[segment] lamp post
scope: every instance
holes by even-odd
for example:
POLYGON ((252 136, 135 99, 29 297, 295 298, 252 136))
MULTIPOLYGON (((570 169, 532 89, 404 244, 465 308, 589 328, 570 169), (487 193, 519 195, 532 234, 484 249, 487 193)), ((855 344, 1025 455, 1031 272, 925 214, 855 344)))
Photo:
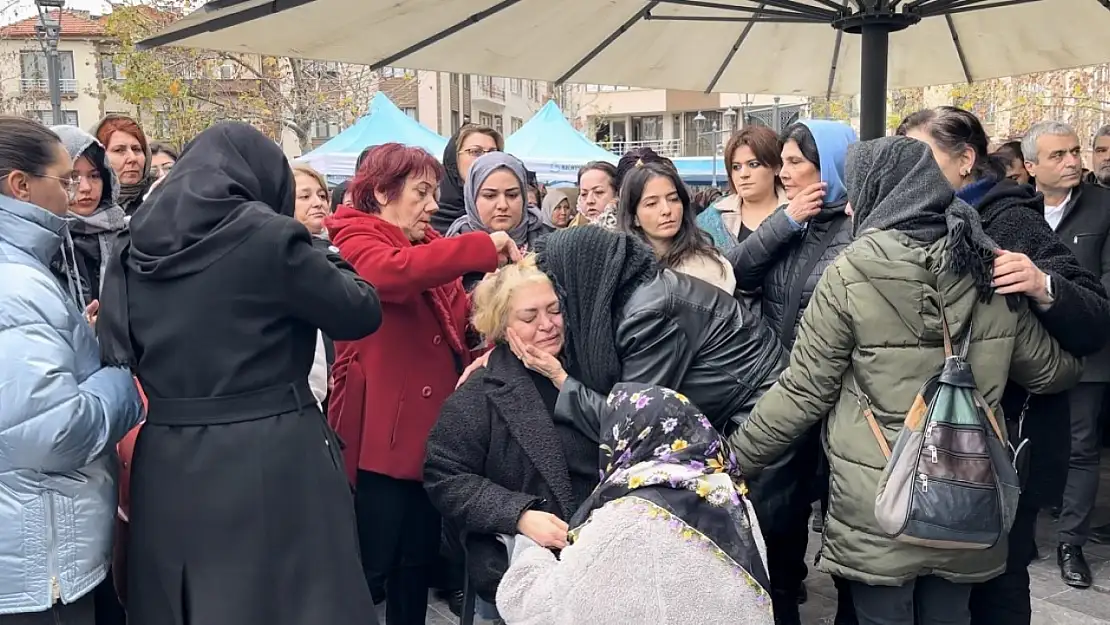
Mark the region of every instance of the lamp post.
POLYGON ((723 153, 720 137, 721 134, 731 134, 737 115, 736 111, 730 106, 721 116, 725 123, 725 128, 720 128, 717 121, 713 122, 711 130, 703 131, 707 119, 700 110, 693 119, 699 142, 704 137, 710 137, 709 141, 712 147, 712 186, 716 187, 718 183, 717 164, 718 155, 723 153))
POLYGON ((48 79, 51 103, 53 125, 63 124, 65 120, 62 109, 61 100, 60 69, 58 59, 58 43, 61 31, 60 18, 60 13, 65 4, 65 0, 34 0, 38 12, 39 22, 35 27, 37 38, 46 58, 48 79), (53 8, 58 12, 52 15, 49 10, 53 8))

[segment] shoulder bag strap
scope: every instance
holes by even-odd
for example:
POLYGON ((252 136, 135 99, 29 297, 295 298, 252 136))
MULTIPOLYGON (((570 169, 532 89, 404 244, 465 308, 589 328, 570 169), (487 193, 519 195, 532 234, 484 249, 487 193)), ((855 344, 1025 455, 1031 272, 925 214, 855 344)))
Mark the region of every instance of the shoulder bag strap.
POLYGON ((829 226, 817 244, 806 259, 800 270, 794 277, 782 318, 780 336, 780 342, 789 348, 792 344, 796 329, 796 322, 800 312, 801 297, 807 280, 831 244, 837 233, 848 219, 846 215, 840 215, 830 221, 829 226))
POLYGON ((888 460, 892 457, 892 452, 883 432, 876 419, 873 412, 870 400, 867 395, 863 393, 857 380, 854 375, 850 373, 852 377, 856 392, 857 398, 861 411, 867 422, 885 458, 888 460))

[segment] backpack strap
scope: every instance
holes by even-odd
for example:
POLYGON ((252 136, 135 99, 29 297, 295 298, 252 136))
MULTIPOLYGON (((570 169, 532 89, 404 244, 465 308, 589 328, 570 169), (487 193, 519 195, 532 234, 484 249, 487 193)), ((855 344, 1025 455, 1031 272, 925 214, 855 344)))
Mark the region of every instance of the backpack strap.
POLYGON ((963 359, 966 359, 969 351, 971 341, 973 326, 973 320, 969 320, 963 337, 961 341, 960 350, 958 356, 963 359))
POLYGON ((999 441, 1006 442, 1007 440, 1004 436, 1001 428, 993 411, 981 393, 976 389, 973 394, 974 400, 984 412, 991 427, 999 441))
POLYGON ((954 354, 950 330, 944 309, 945 304, 943 296, 941 296, 941 308, 940 312, 942 324, 942 332, 944 347, 944 354, 946 359, 952 357, 954 354))
POLYGON ((890 447, 874 415, 870 400, 867 395, 863 393, 854 374, 849 374, 852 375, 857 397, 857 401, 866 420, 884 456, 888 461, 892 455, 890 447))

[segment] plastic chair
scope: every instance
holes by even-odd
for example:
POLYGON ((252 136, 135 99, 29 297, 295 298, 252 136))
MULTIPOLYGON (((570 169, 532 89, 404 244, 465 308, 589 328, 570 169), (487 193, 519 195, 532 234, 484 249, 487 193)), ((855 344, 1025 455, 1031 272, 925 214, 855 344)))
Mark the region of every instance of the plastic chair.
MULTIPOLYGON (((477 605, 477 595, 470 578, 469 571, 466 560, 469 556, 466 549, 466 533, 462 532, 461 539, 462 549, 464 560, 464 588, 463 586, 464 597, 459 624, 462 625, 474 625, 476 617, 477 605)), ((498 535, 498 539, 505 545, 508 557, 511 563, 514 540, 514 536, 502 535, 498 535)))

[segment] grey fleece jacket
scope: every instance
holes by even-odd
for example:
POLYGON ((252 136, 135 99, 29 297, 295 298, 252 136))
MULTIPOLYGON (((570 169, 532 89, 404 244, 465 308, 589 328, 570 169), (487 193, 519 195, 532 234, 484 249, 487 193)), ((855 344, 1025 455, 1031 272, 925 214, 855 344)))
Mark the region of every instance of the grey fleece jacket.
MULTIPOLYGON (((734 625, 774 625, 769 598, 763 595, 733 566, 714 556, 704 544, 682 536, 685 524, 673 524, 666 518, 649 514, 649 503, 634 496, 625 496, 597 509, 574 543, 556 559, 552 552, 521 536, 516 537, 511 566, 498 586, 497 609, 507 625, 627 625, 631 624, 682 625, 693 623, 727 622, 734 625)), ((761 537, 756 530, 760 553, 766 559, 761 537)))

